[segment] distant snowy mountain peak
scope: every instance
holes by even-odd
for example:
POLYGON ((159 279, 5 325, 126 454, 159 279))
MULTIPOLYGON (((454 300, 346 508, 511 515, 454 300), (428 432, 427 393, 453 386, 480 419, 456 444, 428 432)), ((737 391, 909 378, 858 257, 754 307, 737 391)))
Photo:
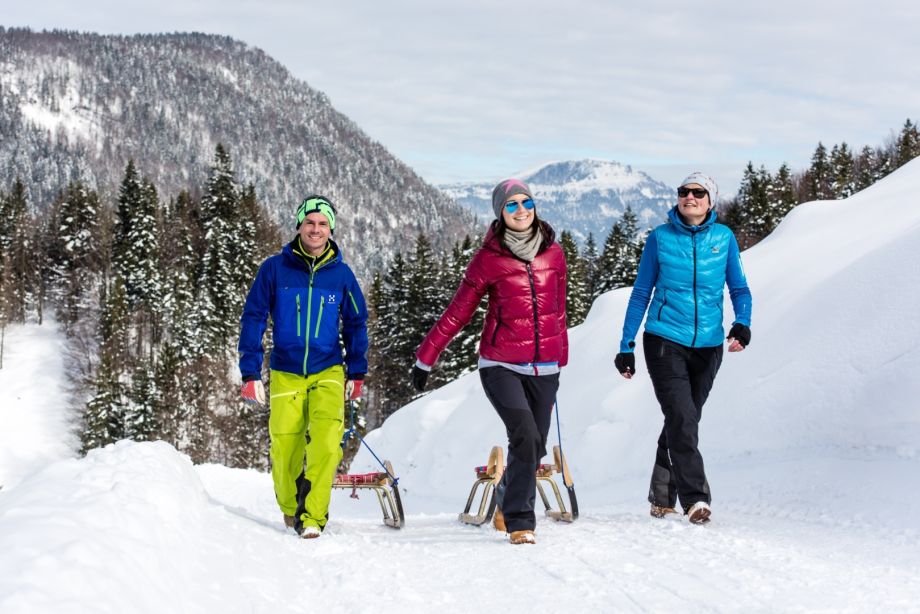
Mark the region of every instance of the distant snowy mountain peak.
POLYGON ((648 176, 640 172, 634 172, 630 166, 621 164, 617 162, 595 159, 585 159, 576 161, 555 162, 546 165, 528 175, 526 180, 533 184, 542 185, 575 185, 584 189, 612 188, 617 189, 631 189, 644 180, 649 180, 648 176))
MULTIPOLYGON (((674 189, 629 166, 613 161, 595 159, 550 162, 534 170, 515 175, 526 182, 534 193, 540 216, 551 224, 557 231, 568 230, 582 244, 592 232, 597 243, 602 244, 611 227, 618 221, 628 205, 638 215, 640 227, 653 227, 665 219, 666 212, 674 203, 674 189)), ((484 219, 492 219, 491 194, 494 182, 443 184, 441 189, 484 219)))

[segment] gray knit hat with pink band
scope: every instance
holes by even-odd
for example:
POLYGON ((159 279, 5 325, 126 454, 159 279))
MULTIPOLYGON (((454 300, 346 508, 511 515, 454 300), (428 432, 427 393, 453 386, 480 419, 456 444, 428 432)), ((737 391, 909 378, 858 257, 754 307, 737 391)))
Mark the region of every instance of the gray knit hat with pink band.
POLYGON ((528 186, 522 180, 511 178, 501 182, 493 189, 492 199, 493 209, 497 220, 501 218, 503 207, 510 197, 519 194, 524 194, 533 200, 533 196, 528 186))

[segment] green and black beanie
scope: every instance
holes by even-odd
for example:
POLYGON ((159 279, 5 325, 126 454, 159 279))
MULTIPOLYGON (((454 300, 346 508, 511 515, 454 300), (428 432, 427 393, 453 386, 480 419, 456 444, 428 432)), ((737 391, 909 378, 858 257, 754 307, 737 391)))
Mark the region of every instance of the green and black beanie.
POLYGON ((328 219, 331 231, 335 231, 335 224, 336 210, 330 199, 320 195, 312 195, 305 198, 297 210, 296 223, 296 228, 299 228, 303 221, 309 213, 320 212, 328 219))

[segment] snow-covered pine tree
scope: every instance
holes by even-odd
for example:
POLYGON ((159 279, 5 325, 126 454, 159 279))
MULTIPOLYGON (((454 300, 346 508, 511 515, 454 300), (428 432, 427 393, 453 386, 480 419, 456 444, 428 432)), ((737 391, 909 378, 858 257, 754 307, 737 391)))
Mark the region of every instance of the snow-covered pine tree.
POLYGON ((85 453, 92 449, 102 447, 118 440, 123 436, 124 430, 123 416, 124 410, 122 385, 109 369, 110 365, 104 360, 100 364, 96 379, 96 392, 88 402, 83 415, 83 423, 81 433, 82 452, 85 453))
MULTIPOLYGON (((236 237, 231 246, 231 258, 238 264, 233 270, 233 283, 240 301, 239 305, 241 313, 246 294, 256 274, 258 265, 262 258, 256 237, 263 233, 270 233, 274 225, 267 224, 267 217, 257 199, 254 188, 251 184, 240 190, 235 215, 235 231, 236 237)), ((280 247, 279 240, 276 247, 280 247)))
POLYGON ((98 365, 95 375, 95 392, 84 409, 81 439, 84 453, 90 449, 103 446, 125 437, 126 433, 125 414, 129 403, 125 397, 124 371, 128 348, 128 332, 130 312, 125 286, 120 276, 116 276, 104 300, 99 321, 99 335, 101 339, 98 365))
MULTIPOLYGON (((205 345, 208 351, 225 351, 228 340, 238 332, 239 318, 245 296, 238 270, 243 264, 239 259, 245 250, 252 254, 251 243, 252 232, 242 233, 243 221, 240 214, 240 191, 233 172, 230 155, 222 145, 218 144, 201 203, 201 219, 205 242, 202 264, 197 286, 200 294, 199 311, 205 345), (249 238, 240 237, 245 233, 249 238), (242 241, 246 244, 238 245, 242 241)), ((252 277, 246 280, 247 289, 252 277)))
MULTIPOLYGON (((450 254, 443 252, 434 257, 437 262, 429 282, 434 288, 435 296, 433 305, 435 322, 449 303, 456 288, 453 267, 453 261, 450 254)), ((458 355, 457 337, 453 341, 440 356, 437 367, 432 373, 427 384, 433 389, 452 381, 459 375, 462 369, 462 357, 458 355)), ((430 328, 421 333, 420 341, 430 328)))
POLYGON ((584 321, 591 304, 591 296, 589 295, 586 265, 584 261, 578 254, 578 247, 571 232, 563 230, 560 236, 560 244, 566 261, 567 273, 566 310, 568 328, 575 326, 584 321))
MULTIPOLYGON (((443 296, 441 279, 442 274, 430 242, 424 233, 420 233, 416 238, 414 249, 408 264, 408 278, 405 328, 400 333, 405 336, 404 347, 400 352, 404 357, 406 380, 414 358, 415 349, 440 316, 443 306, 443 296)), ((432 372, 428 386, 435 388, 449 381, 440 363, 432 372)))
POLYGON ((253 212, 258 205, 253 189, 247 190, 246 203, 233 171, 230 155, 222 145, 218 145, 200 206, 204 243, 197 285, 197 314, 193 319, 199 322, 200 332, 196 337, 202 341, 199 353, 191 359, 189 377, 195 380, 195 386, 189 392, 189 405, 192 409, 186 422, 184 435, 189 455, 194 459, 212 459, 224 462, 240 462, 253 454, 248 436, 241 439, 233 434, 252 427, 252 412, 241 412, 235 394, 228 397, 228 391, 239 389, 234 376, 235 348, 243 304, 257 267, 257 256, 278 246, 256 246, 258 216, 253 212))
POLYGON ((834 193, 832 188, 833 176, 827 150, 820 141, 812 157, 810 166, 806 173, 806 186, 809 200, 828 200, 834 198, 834 193))
POLYGON ((778 170, 771 183, 772 188, 770 192, 770 206, 773 213, 773 228, 771 228, 771 232, 782 220, 797 204, 795 185, 794 179, 791 171, 788 165, 784 162, 778 170))
POLYGON ((856 192, 855 162, 851 151, 845 141, 842 144, 833 146, 830 156, 831 174, 832 180, 831 189, 835 198, 840 199, 847 198, 856 192))
POLYGON ((24 322, 29 304, 33 303, 38 281, 38 268, 40 261, 40 255, 35 253, 31 243, 35 232, 34 221, 29 214, 25 186, 18 178, 7 195, 0 192, 0 318, 5 326, 5 322, 24 322))
POLYGON ((130 355, 130 331, 131 311, 126 288, 123 280, 119 275, 112 280, 109 289, 104 295, 99 320, 100 358, 102 362, 108 361, 110 374, 120 380, 127 366, 131 362, 130 355))
POLYGON ((879 152, 866 144, 860 152, 855 161, 855 180, 857 192, 871 185, 880 178, 877 175, 879 168, 878 158, 879 152))
MULTIPOLYGON (((16 221, 17 216, 15 210, 17 207, 14 201, 14 195, 17 183, 23 190, 21 182, 17 180, 10 194, 0 191, 0 264, 6 259, 12 241, 12 237, 15 231, 16 221)), ((23 197, 22 202, 24 207, 25 202, 23 197)))
POLYGON ((599 257, 595 238, 592 232, 589 232, 581 253, 581 257, 585 267, 585 277, 587 285, 587 290, 589 298, 589 303, 593 304, 594 299, 600 294, 597 290, 599 281, 598 277, 599 257))
POLYGON ((380 424, 390 415, 412 398, 414 393, 409 382, 409 375, 415 362, 414 349, 421 340, 411 338, 411 325, 408 319, 408 287, 410 275, 409 267, 401 252, 397 252, 383 277, 379 300, 375 300, 376 308, 373 335, 374 341, 380 345, 378 349, 381 361, 377 369, 386 376, 377 380, 377 386, 375 392, 377 396, 376 423, 380 424))
POLYGON ((896 146, 895 157, 896 168, 909 162, 920 155, 920 134, 916 125, 908 117, 898 137, 896 146))
POLYGON ((605 241, 597 266, 597 279, 595 289, 597 295, 610 291, 617 288, 616 273, 617 260, 625 251, 628 239, 624 231, 623 224, 618 220, 612 227, 605 241))
POLYGON ((186 362, 204 352, 205 342, 201 333, 200 315, 197 308, 195 283, 199 276, 200 254, 203 250, 203 235, 198 221, 199 209, 187 192, 183 192, 166 206, 161 223, 160 275, 163 282, 162 305, 165 345, 172 347, 178 361, 186 362))
POLYGON ((189 387, 185 383, 183 375, 189 362, 182 357, 182 351, 172 339, 163 344, 158 354, 155 366, 154 381, 156 392, 154 399, 155 406, 154 411, 158 426, 157 439, 165 441, 181 450, 183 442, 180 436, 184 432, 183 425, 192 411, 188 398, 189 387))
POLYGON ((127 395, 127 402, 124 412, 125 437, 137 441, 148 441, 156 439, 160 431, 156 411, 158 407, 156 383, 153 371, 148 361, 141 357, 131 375, 131 385, 127 395))
POLYGON ((221 404, 227 401, 229 363, 222 357, 214 357, 203 355, 195 358, 181 374, 178 380, 184 390, 190 410, 182 427, 180 438, 183 444, 181 449, 196 463, 220 460, 213 447, 216 431, 215 426, 220 417, 218 410, 227 411, 227 407, 221 404))
MULTIPOLYGON (((459 334, 452 344, 456 347, 457 364, 461 366, 457 377, 471 372, 477 369, 479 354, 479 343, 484 323, 486 312, 487 298, 483 297, 469 324, 459 334)), ((449 294, 448 299, 443 306, 444 310, 461 284, 467 268, 482 242, 482 236, 471 237, 467 234, 463 241, 452 249, 451 266, 454 292, 449 294)))
MULTIPOLYGON (((138 226, 144 223, 143 218, 152 217, 152 212, 145 211, 146 207, 140 176, 132 159, 127 163, 117 199, 114 224, 112 250, 112 264, 114 274, 120 276, 124 281, 129 303, 132 307, 137 303, 142 293, 141 289, 146 282, 143 265, 140 265, 140 260, 145 257, 146 245, 134 243, 139 233, 138 226)), ((149 224, 153 222, 146 230, 151 233, 156 232, 155 218, 145 220, 149 224)))
POLYGON ((620 251, 616 256, 613 266, 613 284, 614 288, 626 287, 634 284, 637 275, 639 262, 645 242, 646 233, 640 231, 638 227, 638 217, 628 204, 622 216, 617 223, 621 228, 621 232, 625 239, 624 243, 620 247, 620 251))
POLYGON ((119 193, 113 244, 113 265, 115 273, 124 279, 128 300, 132 309, 135 346, 134 356, 139 359, 146 355, 150 357, 159 341, 163 310, 163 290, 159 268, 159 227, 158 212, 160 205, 156 189, 149 180, 140 178, 132 162, 129 162, 119 193))
POLYGON ((100 204, 97 194, 80 182, 72 182, 53 205, 52 221, 47 240, 48 265, 51 290, 57 303, 58 320, 67 332, 90 305, 91 299, 97 295, 95 275, 101 271, 107 258, 102 256, 103 229, 100 223, 100 204))
POLYGON ((768 191, 771 181, 768 173, 763 165, 757 170, 753 168, 753 163, 749 161, 744 171, 739 189, 738 196, 742 224, 741 233, 747 240, 746 244, 753 244, 765 237, 772 230, 774 221, 768 191))
POLYGON ((242 192, 240 203, 241 218, 243 222, 243 230, 247 235, 251 232, 252 247, 248 248, 244 246, 241 250, 241 256, 245 256, 248 250, 252 253, 245 266, 241 267, 241 284, 248 288, 254 277, 259 263, 269 256, 277 252, 284 244, 284 235, 281 228, 268 214, 257 198, 254 186, 250 183, 246 185, 242 192))

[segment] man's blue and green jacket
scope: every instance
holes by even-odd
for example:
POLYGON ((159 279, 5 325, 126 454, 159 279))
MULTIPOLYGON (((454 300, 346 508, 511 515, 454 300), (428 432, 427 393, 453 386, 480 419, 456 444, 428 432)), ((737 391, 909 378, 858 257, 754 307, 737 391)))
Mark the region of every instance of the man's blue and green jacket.
POLYGON ((347 379, 362 379, 366 373, 368 340, 366 325, 368 314, 364 297, 353 272, 342 260, 338 246, 330 239, 327 251, 316 259, 306 258, 299 248, 299 241, 296 236, 281 252, 266 259, 262 264, 247 297, 241 320, 241 333, 238 348, 240 355, 239 365, 243 381, 260 378, 264 351, 262 340, 267 324, 267 317, 271 314, 273 347, 270 358, 270 369, 302 375, 315 374, 331 366, 344 363, 347 379))

